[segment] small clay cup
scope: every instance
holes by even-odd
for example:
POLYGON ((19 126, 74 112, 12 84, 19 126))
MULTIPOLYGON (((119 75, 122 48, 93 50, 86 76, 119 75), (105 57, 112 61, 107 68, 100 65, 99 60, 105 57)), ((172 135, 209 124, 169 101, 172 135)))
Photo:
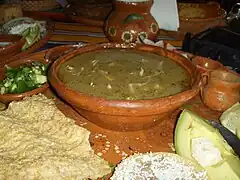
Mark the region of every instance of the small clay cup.
POLYGON ((201 89, 201 97, 205 105, 212 109, 213 110, 217 111, 222 112, 226 110, 236 103, 240 101, 240 75, 232 71, 228 70, 216 70, 202 74, 202 80, 205 84, 204 88, 201 89))
MULTIPOLYGON (((50 84, 46 83, 41 86, 41 87, 34 89, 34 90, 23 93, 15 94, 0 94, 0 102, 7 104, 11 102, 12 101, 16 101, 20 100, 25 97, 34 95, 40 93, 41 93, 48 89, 49 85, 50 84)), ((35 61, 34 59, 33 59, 24 58, 19 60, 10 62, 10 63, 4 65, 8 65, 10 67, 18 68, 20 66, 25 64, 29 64, 35 61)), ((0 78, 1 80, 4 79, 5 75, 6 69, 5 67, 1 67, 0 70, 0 78)), ((39 62, 46 63, 47 65, 47 62, 43 60, 39 62)))
POLYGON ((223 68, 223 65, 217 61, 207 58, 198 56, 196 56, 192 58, 192 63, 198 68, 201 73, 209 72, 214 70, 223 68))
POLYGON ((129 44, 107 43, 102 44, 92 44, 86 45, 71 52, 55 61, 48 72, 49 81, 51 85, 60 97, 71 105, 75 110, 92 123, 103 128, 118 131, 135 131, 149 128, 155 126, 163 121, 180 107, 199 93, 201 82, 200 73, 192 63, 181 55, 159 47, 139 44, 129 44), (187 71, 191 80, 191 88, 183 92, 170 96, 162 98, 158 98, 147 100, 109 100, 104 98, 92 96, 74 90, 68 87, 62 82, 58 76, 58 72, 62 64, 73 58, 75 56, 84 53, 98 51, 107 49, 133 49, 137 51, 144 51, 154 53, 171 59, 180 65, 187 71))

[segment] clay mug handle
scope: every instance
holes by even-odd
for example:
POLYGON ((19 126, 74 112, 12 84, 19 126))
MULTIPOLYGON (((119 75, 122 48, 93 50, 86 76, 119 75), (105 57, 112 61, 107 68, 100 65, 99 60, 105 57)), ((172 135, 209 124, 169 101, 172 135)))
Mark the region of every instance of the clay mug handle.
POLYGON ((201 81, 202 85, 200 87, 200 93, 202 100, 204 97, 204 90, 208 83, 209 76, 209 72, 204 72, 206 73, 202 73, 201 76, 201 81))

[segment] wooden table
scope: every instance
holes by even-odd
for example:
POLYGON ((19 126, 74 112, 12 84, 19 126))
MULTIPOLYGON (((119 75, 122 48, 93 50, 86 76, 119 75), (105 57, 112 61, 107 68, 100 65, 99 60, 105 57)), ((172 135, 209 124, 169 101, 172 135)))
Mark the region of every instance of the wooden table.
MULTIPOLYGON (((76 23, 70 23, 56 22, 55 25, 55 29, 52 37, 49 42, 49 43, 54 44, 64 44, 85 43, 99 43, 108 42, 108 40, 105 36, 102 28, 101 27, 87 26, 82 24, 76 23)), ((160 34, 159 35, 159 40, 163 40, 168 43, 176 47, 181 47, 182 45, 182 41, 176 41, 166 36, 166 35, 162 33, 160 34)))

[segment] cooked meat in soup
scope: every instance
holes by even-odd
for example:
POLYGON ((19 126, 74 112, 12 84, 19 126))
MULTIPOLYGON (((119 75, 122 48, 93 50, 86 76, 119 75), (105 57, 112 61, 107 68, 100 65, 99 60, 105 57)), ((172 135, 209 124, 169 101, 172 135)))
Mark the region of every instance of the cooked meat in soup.
POLYGON ((59 77, 63 83, 74 90, 94 96, 101 97, 112 100, 134 100, 159 98, 176 94, 186 90, 190 88, 190 78, 188 72, 180 65, 174 61, 165 57, 152 53, 141 51, 116 49, 112 49, 108 50, 104 50, 91 52, 88 52, 78 55, 62 64, 59 70, 59 77))

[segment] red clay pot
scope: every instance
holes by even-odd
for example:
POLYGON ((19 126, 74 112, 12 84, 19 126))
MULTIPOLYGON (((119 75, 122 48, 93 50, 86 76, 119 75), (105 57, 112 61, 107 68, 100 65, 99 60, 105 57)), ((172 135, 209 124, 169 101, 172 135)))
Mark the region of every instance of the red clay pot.
POLYGON ((154 0, 150 0, 146 2, 124 2, 117 0, 115 0, 115 8, 108 18, 105 23, 105 27, 104 28, 105 34, 109 40, 113 42, 124 43, 135 43, 139 37, 140 36, 142 36, 142 38, 146 38, 151 40, 154 41, 156 40, 158 36, 158 32, 159 28, 157 23, 153 16, 151 15, 150 10, 152 6, 154 0))

